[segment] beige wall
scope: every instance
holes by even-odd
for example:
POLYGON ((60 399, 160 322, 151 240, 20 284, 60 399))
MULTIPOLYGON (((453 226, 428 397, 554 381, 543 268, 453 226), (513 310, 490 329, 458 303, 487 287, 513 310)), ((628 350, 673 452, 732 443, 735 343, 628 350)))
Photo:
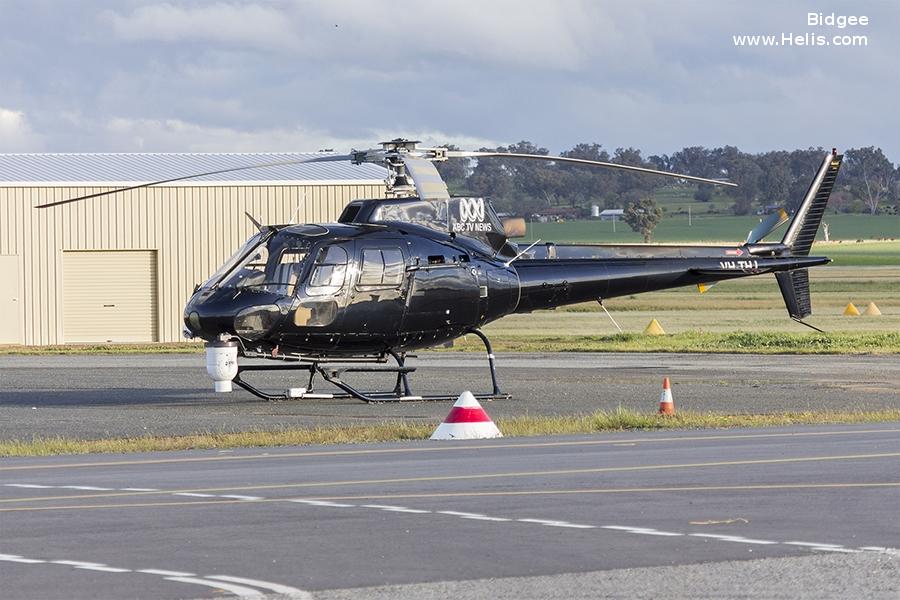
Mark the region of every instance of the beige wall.
POLYGON ((109 188, 61 187, 0 187, 0 255, 18 256, 20 341, 30 346, 63 343, 63 250, 157 250, 159 341, 180 341, 182 310, 195 284, 202 281, 231 255, 256 230, 243 213, 247 211, 266 224, 288 223, 299 208, 296 222, 333 222, 347 203, 354 199, 383 197, 384 184, 355 182, 349 184, 303 185, 219 186, 210 185, 165 187, 144 189, 47 209, 33 209, 36 204, 102 191, 109 188))

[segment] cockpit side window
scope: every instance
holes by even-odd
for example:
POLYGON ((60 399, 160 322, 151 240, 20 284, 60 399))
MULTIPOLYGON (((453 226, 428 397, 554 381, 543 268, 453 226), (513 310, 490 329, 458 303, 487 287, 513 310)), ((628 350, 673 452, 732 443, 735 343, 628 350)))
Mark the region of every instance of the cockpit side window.
POLYGON ((362 250, 362 267, 358 284, 359 287, 397 287, 401 284, 404 271, 404 259, 400 249, 394 248, 371 248, 362 250))
POLYGON ((345 249, 340 246, 332 245, 320 249, 307 286, 307 294, 312 295, 323 295, 334 294, 342 288, 347 270, 348 255, 345 249))
POLYGON ((398 249, 383 249, 382 252, 385 268, 383 281, 383 285, 398 286, 401 284, 403 275, 405 270, 405 266, 402 252, 398 249))
POLYGON ((269 291, 283 295, 292 295, 305 260, 307 253, 306 249, 290 248, 285 248, 282 252, 277 262, 273 266, 273 271, 269 279, 269 291))

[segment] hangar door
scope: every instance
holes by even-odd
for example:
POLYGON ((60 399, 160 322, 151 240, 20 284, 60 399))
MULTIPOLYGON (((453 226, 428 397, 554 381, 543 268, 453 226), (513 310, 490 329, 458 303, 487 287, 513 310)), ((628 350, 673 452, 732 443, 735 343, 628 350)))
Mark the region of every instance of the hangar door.
POLYGON ((89 342, 150 342, 158 340, 157 261, 156 250, 118 250, 114 251, 65 251, 63 262, 63 319, 64 341, 68 343, 89 342))
POLYGON ((0 260, 0 316, 0 344, 18 344, 22 343, 20 328, 20 321, 19 280, 19 257, 14 255, 1 255, 0 260))

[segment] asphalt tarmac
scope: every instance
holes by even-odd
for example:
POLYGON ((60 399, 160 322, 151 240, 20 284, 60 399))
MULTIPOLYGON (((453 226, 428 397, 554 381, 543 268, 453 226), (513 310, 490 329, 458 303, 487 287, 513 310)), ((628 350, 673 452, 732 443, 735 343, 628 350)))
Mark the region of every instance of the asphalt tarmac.
MULTIPOLYGON (((438 421, 449 411, 449 402, 366 405, 354 400, 295 400, 267 403, 239 389, 229 394, 215 394, 205 371, 203 354, 185 355, 150 355, 0 356, 0 439, 30 440, 33 436, 62 436, 87 439, 151 434, 166 435, 339 424, 364 424, 387 419, 438 421)), ((561 354, 498 354, 498 371, 502 388, 514 397, 486 405, 491 416, 587 414, 597 410, 613 410, 620 406, 640 411, 656 410, 663 376, 671 377, 676 404, 681 409, 730 413, 759 413, 788 411, 881 409, 900 407, 900 363, 895 356, 636 354, 597 353, 561 354)), ((430 353, 410 362, 420 368, 411 376, 414 392, 427 393, 489 390, 488 372, 483 354, 430 353)), ((305 376, 252 374, 252 381, 276 391, 305 384, 305 376)), ((388 388, 393 386, 387 377, 367 375, 356 378, 388 388)))
POLYGON ((292 597, 296 598, 532 598, 671 597, 897 598, 900 593, 900 525, 895 511, 900 495, 900 425, 894 424, 689 432, 634 432, 589 436, 67 457, 6 459, 0 464, 0 577, 3 599, 292 597))

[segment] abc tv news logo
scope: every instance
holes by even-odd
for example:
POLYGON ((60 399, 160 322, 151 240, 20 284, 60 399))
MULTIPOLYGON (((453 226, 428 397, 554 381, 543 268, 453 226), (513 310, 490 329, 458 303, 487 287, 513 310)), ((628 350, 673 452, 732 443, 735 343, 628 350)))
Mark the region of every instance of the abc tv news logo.
POLYGON ((458 198, 459 214, 459 219, 453 223, 452 231, 456 233, 477 232, 492 232, 493 228, 490 222, 486 222, 487 213, 484 198, 458 198))

